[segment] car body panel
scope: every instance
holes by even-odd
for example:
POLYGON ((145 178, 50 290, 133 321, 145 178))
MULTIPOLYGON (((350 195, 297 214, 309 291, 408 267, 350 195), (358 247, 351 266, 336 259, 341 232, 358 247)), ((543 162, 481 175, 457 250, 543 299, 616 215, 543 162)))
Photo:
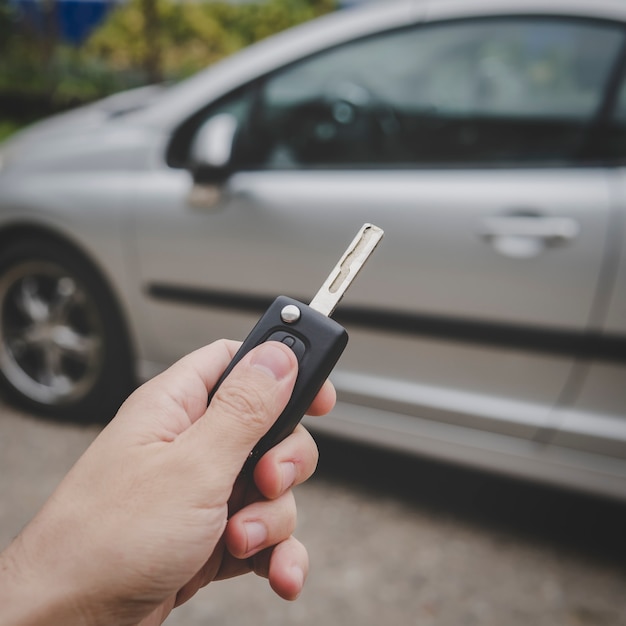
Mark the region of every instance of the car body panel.
MULTIPOLYGON (((488 320, 492 325, 505 324, 512 335, 550 326, 579 331, 586 326, 603 256, 609 205, 604 172, 550 172, 458 173, 452 189, 447 183, 448 175, 393 172, 361 174, 295 173, 240 173, 233 177, 221 203, 207 210, 187 206, 188 183, 176 174, 170 186, 164 176, 151 176, 138 192, 147 202, 137 225, 141 283, 147 287, 199 290, 208 295, 236 291, 244 296, 269 298, 280 293, 308 300, 325 277, 319 260, 338 256, 346 237, 367 219, 386 229, 387 239, 364 276, 352 287, 348 306, 361 312, 373 309, 376 320, 367 331, 347 323, 352 340, 338 368, 362 377, 362 403, 381 404, 386 386, 376 354, 385 355, 384 371, 389 380, 404 379, 412 390, 400 401, 411 414, 430 412, 439 419, 479 422, 471 414, 486 414, 487 396, 511 401, 509 410, 500 412, 501 427, 532 438, 537 427, 546 426, 547 408, 554 405, 568 377, 573 357, 528 349, 507 350, 468 336, 465 344, 430 336, 422 321, 433 316, 446 321, 451 331, 473 320, 488 320), (549 250, 534 259, 509 259, 501 256, 477 235, 482 218, 500 211, 511 187, 527 191, 516 199, 524 206, 541 205, 543 211, 572 214, 581 224, 581 238, 569 249, 549 250), (429 404, 428 393, 435 388, 476 394, 473 405, 465 403, 466 412, 429 404), (411 331, 403 333, 394 332, 393 321, 398 314, 413 314, 411 331), (532 401, 538 406, 518 410, 517 403, 532 401), (558 191, 565 186, 572 192, 566 200, 558 191), (377 385, 367 378, 376 375, 377 385), (576 260, 585 259, 584 269, 576 260)), ((154 328, 169 328, 158 340, 164 354, 196 348, 212 308, 199 308, 183 317, 158 301, 146 310, 146 320, 155 317, 154 328)), ((488 426, 495 428, 495 409, 488 426)))
MULTIPOLYGON (((624 361, 624 347, 620 348, 611 360, 593 359, 579 363, 576 376, 581 383, 550 420, 553 435, 550 439, 552 444, 622 458, 626 457, 626 419, 624 414, 626 403, 626 365, 624 361)), ((626 329, 626 254, 624 236, 626 232, 626 212, 622 209, 626 204, 625 171, 616 172, 613 188, 616 201, 622 210, 615 213, 611 223, 611 238, 613 243, 604 281, 605 287, 596 303, 603 329, 608 337, 624 336, 626 329)))

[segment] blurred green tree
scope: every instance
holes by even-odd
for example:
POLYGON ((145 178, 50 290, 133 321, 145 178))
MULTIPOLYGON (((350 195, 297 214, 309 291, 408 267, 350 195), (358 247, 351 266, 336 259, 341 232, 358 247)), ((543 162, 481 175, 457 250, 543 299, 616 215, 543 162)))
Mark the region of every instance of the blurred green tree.
POLYGON ((222 1, 196 2, 177 2, 173 0, 131 0, 111 13, 107 21, 94 33, 85 46, 85 52, 102 59, 118 70, 141 67, 150 83, 167 78, 177 78, 188 75, 241 48, 279 31, 336 9, 336 0, 268 0, 243 4, 233 4, 222 1))
MULTIPOLYGON (((0 116, 31 118, 101 97, 122 89, 167 80, 176 80, 187 76, 243 47, 279 31, 336 9, 337 0, 263 0, 242 4, 233 4, 223 1, 129 0, 115 8, 85 42, 76 47, 59 40, 52 19, 44 22, 45 30, 33 28, 18 13, 9 0, 0 0, 0 116)), ((46 15, 53 16, 57 0, 45 0, 46 15)))

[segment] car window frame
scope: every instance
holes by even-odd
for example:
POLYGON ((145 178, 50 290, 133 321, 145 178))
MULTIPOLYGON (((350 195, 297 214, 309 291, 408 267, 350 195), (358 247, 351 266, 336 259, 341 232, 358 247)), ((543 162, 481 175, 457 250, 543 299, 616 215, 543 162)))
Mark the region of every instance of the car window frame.
POLYGON ((221 108, 227 102, 250 93, 252 102, 248 124, 258 115, 263 89, 267 82, 298 65, 347 46, 386 36, 447 24, 504 20, 535 20, 607 25, 621 30, 622 41, 606 79, 596 110, 590 117, 580 149, 567 163, 469 163, 452 163, 373 164, 369 167, 305 167, 286 170, 247 166, 235 158, 232 164, 233 173, 240 171, 254 172, 311 171, 424 170, 453 170, 552 169, 618 166, 626 161, 626 155, 622 157, 608 154, 602 149, 602 136, 610 126, 621 83, 626 79, 626 22, 602 17, 531 13, 497 14, 464 16, 422 21, 359 36, 322 49, 290 61, 243 84, 211 101, 187 118, 173 131, 165 153, 165 161, 168 167, 175 169, 191 169, 189 156, 193 139, 200 126, 211 116, 211 111, 221 108))

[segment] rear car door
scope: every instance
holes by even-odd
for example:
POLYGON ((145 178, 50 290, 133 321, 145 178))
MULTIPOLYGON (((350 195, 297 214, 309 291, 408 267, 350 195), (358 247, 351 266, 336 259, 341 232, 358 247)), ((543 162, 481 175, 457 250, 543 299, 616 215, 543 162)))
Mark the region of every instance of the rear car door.
POLYGON ((614 479, 609 475, 617 473, 611 468, 626 457, 626 169, 626 79, 624 75, 611 107, 610 118, 603 129, 602 151, 611 167, 611 188, 614 206, 606 248, 606 261, 595 306, 595 319, 588 332, 586 346, 576 363, 575 380, 560 406, 551 417, 548 441, 570 453, 585 453, 589 465, 605 476, 606 491, 611 490, 614 479))
POLYGON ((368 429, 399 444, 432 452, 437 438, 419 438, 415 425, 462 426, 466 454, 472 430, 489 431, 527 452, 569 379, 578 339, 586 332, 604 257, 612 203, 605 169, 584 160, 586 144, 622 45, 622 29, 608 23, 550 18, 503 17, 435 22, 353 41, 303 60, 242 88, 204 111, 205 122, 227 111, 239 120, 233 175, 210 203, 190 203, 187 172, 174 171, 147 181, 141 191, 146 208, 136 215, 141 279, 151 297, 147 320, 157 331, 160 353, 169 358, 224 334, 243 338, 266 302, 279 292, 306 300, 313 294, 356 229, 367 220, 386 230, 386 240, 336 316, 347 325, 352 338, 335 377, 341 401, 335 419, 343 419, 347 433, 368 429))

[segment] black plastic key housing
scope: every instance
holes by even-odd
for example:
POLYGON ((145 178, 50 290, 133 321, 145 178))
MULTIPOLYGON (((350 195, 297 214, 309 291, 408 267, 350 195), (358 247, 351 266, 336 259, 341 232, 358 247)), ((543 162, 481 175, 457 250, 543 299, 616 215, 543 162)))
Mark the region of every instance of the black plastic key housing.
POLYGON ((289 402, 270 430, 260 440, 251 453, 244 467, 244 472, 251 472, 261 456, 291 433, 300 421, 331 372, 346 347, 348 340, 348 333, 341 325, 303 303, 285 296, 279 296, 270 306, 247 337, 209 396, 209 403, 223 381, 235 366, 251 349, 268 340, 277 340, 289 346, 297 356, 299 364, 297 379, 289 402), (295 305, 300 311, 300 318, 288 324, 282 320, 281 313, 287 305, 295 305))

